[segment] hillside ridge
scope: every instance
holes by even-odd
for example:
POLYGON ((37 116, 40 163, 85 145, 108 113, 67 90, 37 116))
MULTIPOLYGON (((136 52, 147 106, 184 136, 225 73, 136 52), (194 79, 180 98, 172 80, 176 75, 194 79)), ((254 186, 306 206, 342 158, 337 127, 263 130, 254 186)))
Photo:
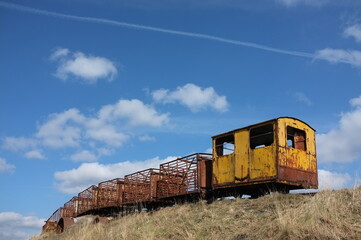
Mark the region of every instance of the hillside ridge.
POLYGON ((137 240, 142 239, 227 239, 235 240, 246 239, 361 239, 361 187, 352 189, 332 190, 322 191, 314 195, 288 194, 273 193, 256 199, 225 199, 208 204, 203 201, 195 203, 189 203, 165 208, 152 212, 143 212, 113 219, 107 223, 94 224, 91 218, 83 218, 62 234, 50 233, 45 233, 30 239, 35 240, 55 239, 60 240, 121 239, 137 240))

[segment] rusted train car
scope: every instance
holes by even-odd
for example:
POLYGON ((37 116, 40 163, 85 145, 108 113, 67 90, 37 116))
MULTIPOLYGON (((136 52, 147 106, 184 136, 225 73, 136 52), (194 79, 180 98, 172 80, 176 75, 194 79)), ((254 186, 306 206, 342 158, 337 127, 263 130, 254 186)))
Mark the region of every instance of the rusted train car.
POLYGON ((73 218, 89 214, 104 216, 119 214, 125 214, 144 209, 151 210, 164 206, 169 206, 179 202, 203 199, 211 200, 223 196, 237 196, 245 194, 255 197, 271 191, 278 191, 287 192, 293 189, 317 189, 318 184, 316 150, 315 139, 315 130, 306 123, 298 119, 289 117, 282 117, 237 129, 221 134, 212 137, 213 154, 197 153, 170 161, 162 164, 157 169, 153 168, 126 175, 124 179, 118 178, 102 182, 86 189, 54 212, 46 222, 43 228, 43 232, 55 230, 61 232, 73 224, 73 218))
POLYGON ((229 191, 238 192, 252 195, 256 195, 262 193, 270 187, 287 192, 292 189, 309 188, 317 188, 318 184, 315 139, 315 130, 303 121, 293 118, 283 117, 227 132, 213 137, 213 171, 212 186, 214 191, 221 193, 229 191))

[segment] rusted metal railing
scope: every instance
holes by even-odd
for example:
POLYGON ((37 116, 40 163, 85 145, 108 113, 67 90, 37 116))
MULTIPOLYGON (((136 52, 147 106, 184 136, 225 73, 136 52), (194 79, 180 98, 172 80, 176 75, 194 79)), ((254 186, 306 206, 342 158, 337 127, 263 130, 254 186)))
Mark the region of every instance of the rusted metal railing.
POLYGON ((192 193, 200 193, 204 189, 210 187, 211 183, 207 178, 212 175, 211 169, 211 165, 212 155, 204 153, 196 153, 191 155, 180 158, 174 160, 160 165, 160 171, 161 179, 158 183, 158 198, 165 198, 189 194, 192 193))
POLYGON ((45 232, 55 230, 60 219, 62 218, 71 217, 75 217, 76 215, 76 209, 78 201, 77 202, 78 197, 74 197, 66 203, 61 207, 56 210, 49 218, 46 222, 46 223, 43 227, 43 231, 45 232))
POLYGON ((123 201, 124 185, 124 180, 120 178, 110 180, 99 183, 98 188, 97 204, 97 208, 116 207, 121 205, 123 201))
POLYGON ((146 202, 155 201, 157 198, 157 182, 160 177, 158 169, 151 168, 141 171, 135 173, 124 176, 124 202, 127 203, 146 202))
POLYGON ((93 185, 78 194, 78 200, 77 215, 80 215, 88 211, 93 210, 96 208, 97 204, 97 196, 98 190, 97 186, 93 185))

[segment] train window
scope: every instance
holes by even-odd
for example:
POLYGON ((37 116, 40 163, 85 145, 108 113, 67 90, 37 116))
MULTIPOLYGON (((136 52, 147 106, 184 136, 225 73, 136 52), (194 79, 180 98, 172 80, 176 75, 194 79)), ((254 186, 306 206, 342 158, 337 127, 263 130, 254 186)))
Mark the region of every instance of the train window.
POLYGON ((234 151, 235 146, 234 145, 234 135, 232 134, 230 135, 229 135, 216 139, 216 150, 217 156, 222 156, 232 154, 234 151))
POLYGON ((261 148, 267 146, 272 145, 274 140, 274 135, 273 126, 272 124, 268 124, 266 125, 254 128, 253 127, 250 131, 250 148, 253 149, 261 148))
POLYGON ((305 151, 306 151, 306 135, 305 131, 295 128, 288 126, 287 129, 287 143, 288 147, 299 149, 305 151))

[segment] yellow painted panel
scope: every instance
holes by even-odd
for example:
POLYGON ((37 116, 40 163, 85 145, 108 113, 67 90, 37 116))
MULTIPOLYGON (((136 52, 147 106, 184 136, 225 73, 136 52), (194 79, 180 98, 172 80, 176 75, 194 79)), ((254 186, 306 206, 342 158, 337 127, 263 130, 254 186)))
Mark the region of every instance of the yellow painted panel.
POLYGON ((315 147, 315 131, 308 126, 304 123, 290 118, 283 118, 278 121, 278 140, 279 144, 278 153, 279 162, 280 166, 286 166, 284 167, 294 168, 302 170, 316 172, 317 170, 316 152, 315 147), (287 142, 287 126, 302 130, 306 133, 306 151, 301 150, 290 147, 288 147, 287 142))
POLYGON ((235 134, 235 146, 236 144, 235 153, 235 178, 236 182, 242 182, 246 180, 249 175, 249 131, 247 130, 242 130, 244 131, 240 131, 235 134))
POLYGON ((277 130, 278 146, 278 164, 282 166, 286 166, 287 165, 287 161, 286 150, 285 148, 287 144, 287 140, 286 138, 287 134, 286 129, 286 125, 284 120, 279 120, 278 124, 275 126, 277 126, 277 130))
POLYGON ((221 184, 234 182, 234 154, 229 154, 231 155, 221 156, 216 158, 214 164, 212 165, 216 167, 216 171, 214 171, 215 176, 218 184, 221 184))
POLYGON ((279 136, 279 145, 282 146, 287 146, 287 134, 286 130, 288 126, 302 130, 306 132, 306 148, 308 153, 312 155, 316 155, 315 144, 315 134, 314 130, 304 123, 300 121, 294 120, 296 119, 287 118, 283 118, 281 119, 280 119, 278 124, 280 129, 279 136), (285 130, 282 133, 281 130, 285 130))
POLYGON ((213 177, 212 184, 218 185, 222 185, 222 184, 234 182, 234 157, 235 153, 229 154, 230 155, 218 156, 216 154, 216 150, 215 148, 216 144, 214 139, 213 142, 213 148, 214 158, 212 162, 213 172, 213 177))
POLYGON ((276 176, 277 172, 276 167, 276 161, 275 150, 274 144, 269 146, 256 149, 251 149, 249 153, 250 169, 250 176, 251 180, 254 180, 260 178, 268 178, 276 176))

